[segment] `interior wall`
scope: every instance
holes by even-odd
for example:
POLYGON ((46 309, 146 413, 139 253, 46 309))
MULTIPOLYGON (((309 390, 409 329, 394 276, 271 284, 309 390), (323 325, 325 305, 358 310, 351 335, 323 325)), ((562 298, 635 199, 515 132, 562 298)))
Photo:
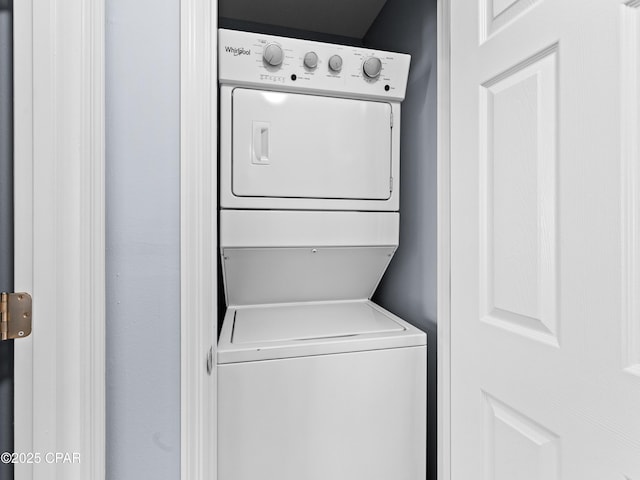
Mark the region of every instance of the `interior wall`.
POLYGON ((221 17, 218 20, 218 26, 221 28, 278 36, 338 44, 358 46, 362 46, 363 42, 361 39, 318 32, 314 32, 285 27, 274 25, 270 25, 221 17))
POLYGON ((179 152, 180 0, 106 0, 106 221, 107 311, 106 337, 107 447, 107 480, 136 480, 143 478, 174 480, 180 478, 180 346, 179 201, 180 163, 179 152))
POLYGON ((436 479, 437 453, 437 391, 437 347, 436 308, 437 282, 436 278, 437 256, 436 235, 437 203, 436 161, 437 115, 437 0, 389 0, 363 40, 365 46, 411 54, 412 58, 406 97, 401 108, 400 243, 399 247, 374 297, 374 301, 425 331, 428 337, 428 407, 427 470, 429 478, 436 479))

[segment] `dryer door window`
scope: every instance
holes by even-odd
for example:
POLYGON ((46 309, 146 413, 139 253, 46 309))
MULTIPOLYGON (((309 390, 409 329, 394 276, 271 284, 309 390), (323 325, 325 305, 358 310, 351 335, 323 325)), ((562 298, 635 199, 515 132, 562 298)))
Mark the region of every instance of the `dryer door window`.
POLYGON ((348 199, 387 200, 391 193, 391 105, 387 103, 235 88, 233 92, 232 186, 234 195, 245 197, 348 199))

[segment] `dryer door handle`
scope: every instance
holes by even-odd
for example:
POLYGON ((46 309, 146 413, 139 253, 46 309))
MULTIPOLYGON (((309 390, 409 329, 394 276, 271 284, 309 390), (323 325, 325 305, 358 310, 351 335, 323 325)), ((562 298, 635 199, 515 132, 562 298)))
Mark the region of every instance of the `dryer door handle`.
POLYGON ((262 165, 270 163, 269 153, 270 135, 270 126, 268 122, 261 122, 253 121, 253 148, 252 163, 262 165))

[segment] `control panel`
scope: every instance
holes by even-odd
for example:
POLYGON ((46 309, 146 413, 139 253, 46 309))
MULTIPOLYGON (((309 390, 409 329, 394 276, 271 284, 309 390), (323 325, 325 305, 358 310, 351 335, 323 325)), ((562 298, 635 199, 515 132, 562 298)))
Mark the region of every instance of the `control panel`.
POLYGON ((221 84, 233 84, 266 88, 276 90, 300 90, 364 98, 377 98, 402 101, 405 95, 410 59, 410 55, 354 47, 231 30, 219 29, 219 80, 221 84))

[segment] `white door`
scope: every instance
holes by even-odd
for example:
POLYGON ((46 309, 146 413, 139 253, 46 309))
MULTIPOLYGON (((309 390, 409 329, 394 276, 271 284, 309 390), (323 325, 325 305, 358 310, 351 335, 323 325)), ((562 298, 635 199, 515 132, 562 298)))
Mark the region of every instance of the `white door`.
POLYGON ((14 475, 1 479, 30 480, 100 480, 105 478, 104 277, 104 136, 104 1, 81 2, 24 0, 13 2, 13 62, 14 148, 13 152, 14 222, 14 290, 33 295, 32 334, 14 342, 14 437, 12 452, 0 452, 0 461, 12 463, 14 475))
POLYGON ((609 0, 457 0, 451 2, 451 468, 453 480, 582 480, 591 479, 640 480, 640 1, 609 0))
POLYGON ((235 88, 233 92, 233 192, 235 196, 257 197, 352 199, 387 200, 391 195, 392 157, 391 142, 392 132, 391 115, 392 109, 389 103, 356 100, 235 88))

